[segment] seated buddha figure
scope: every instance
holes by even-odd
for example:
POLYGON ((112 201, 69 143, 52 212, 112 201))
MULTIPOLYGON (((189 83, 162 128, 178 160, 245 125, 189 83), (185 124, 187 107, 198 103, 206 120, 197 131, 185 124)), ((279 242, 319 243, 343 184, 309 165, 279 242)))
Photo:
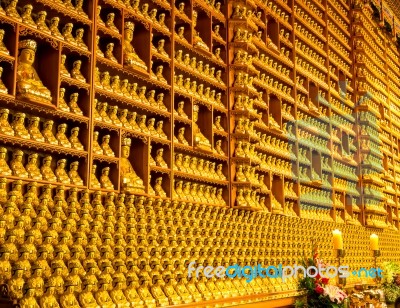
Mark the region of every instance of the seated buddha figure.
POLYGON ((145 187, 142 180, 138 177, 131 164, 129 160, 130 151, 131 143, 131 138, 125 138, 122 145, 121 149, 121 153, 120 168, 121 176, 122 188, 124 192, 143 192, 145 187))
POLYGON ((94 283, 96 282, 92 281, 89 277, 86 277, 83 281, 83 289, 81 293, 79 295, 79 302, 81 307, 86 308, 96 308, 99 306, 98 305, 93 295, 93 291, 95 287, 94 283))
POLYGON ((196 26, 197 22, 197 18, 198 14, 197 11, 193 11, 193 46, 209 51, 209 48, 207 44, 203 41, 199 34, 199 32, 194 29, 196 26))
POLYGON ((99 289, 95 294, 95 298, 99 306, 105 308, 112 308, 116 307, 111 298, 109 292, 110 288, 110 284, 108 283, 108 279, 102 277, 99 281, 99 289))
POLYGON ((18 58, 17 75, 17 94, 20 98, 24 98, 33 101, 48 103, 51 103, 52 99, 50 91, 44 86, 37 73, 33 66, 35 59, 35 54, 37 47, 37 43, 33 40, 24 40, 19 42, 19 47, 20 53, 18 58))
POLYGON ((26 114, 24 113, 19 112, 15 114, 12 122, 11 125, 14 130, 15 137, 16 136, 25 139, 30 139, 30 135, 28 131, 25 126, 25 122, 26 114))
POLYGON ((110 295, 114 303, 117 307, 131 307, 131 306, 124 294, 123 291, 127 287, 126 285, 126 281, 124 276, 118 276, 116 275, 113 279, 114 281, 113 288, 110 292, 110 295))
POLYGON ((17 150, 13 152, 13 157, 10 163, 10 165, 13 175, 16 176, 23 178, 27 178, 30 176, 29 175, 25 168, 23 164, 23 154, 24 154, 22 150, 17 150))
POLYGON ((0 133, 11 136, 14 136, 14 131, 9 122, 9 116, 10 112, 9 109, 2 108, 1 110, 0 108, 0 133))
POLYGON ((193 110, 193 126, 194 142, 194 146, 202 149, 211 151, 212 147, 210 142, 201 132, 197 124, 195 123, 198 121, 198 117, 199 109, 198 105, 194 105, 193 110))
POLYGON ((12 174, 12 172, 10 168, 7 163, 6 157, 7 155, 7 149, 3 147, 0 147, 0 174, 2 174, 4 176, 8 176, 12 174))
POLYGON ((134 28, 135 27, 134 23, 130 22, 125 22, 124 29, 125 30, 124 37, 123 47, 124 57, 124 64, 132 67, 147 71, 147 67, 143 60, 141 60, 135 51, 133 46, 132 44, 134 28))
POLYGON ((47 156, 43 159, 43 163, 40 169, 41 174, 43 178, 43 180, 54 182, 58 181, 57 180, 57 178, 53 171, 51 166, 52 162, 52 158, 51 156, 47 156))

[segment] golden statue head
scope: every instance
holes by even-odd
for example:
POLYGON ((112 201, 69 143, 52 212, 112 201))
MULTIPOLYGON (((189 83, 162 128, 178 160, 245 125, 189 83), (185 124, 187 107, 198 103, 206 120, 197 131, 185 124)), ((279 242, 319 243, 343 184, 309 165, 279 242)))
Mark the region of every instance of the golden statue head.
POLYGON ((131 139, 129 138, 125 138, 122 143, 122 152, 121 154, 123 158, 128 158, 130 153, 131 141, 131 139))
POLYGON ((24 40, 19 42, 19 47, 20 51, 19 60, 20 62, 25 63, 31 65, 34 63, 35 57, 35 53, 37 49, 37 43, 33 40, 24 40))

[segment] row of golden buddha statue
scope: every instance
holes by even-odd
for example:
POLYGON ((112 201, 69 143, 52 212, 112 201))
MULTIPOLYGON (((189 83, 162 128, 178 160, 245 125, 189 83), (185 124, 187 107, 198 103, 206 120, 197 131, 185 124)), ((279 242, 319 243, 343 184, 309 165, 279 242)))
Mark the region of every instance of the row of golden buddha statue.
POLYGON ((131 99, 137 102, 147 105, 151 106, 164 111, 168 111, 168 110, 164 103, 164 98, 165 94, 161 92, 156 95, 156 90, 151 90, 147 91, 147 86, 138 86, 138 82, 130 83, 128 79, 120 80, 119 74, 111 77, 108 71, 100 72, 97 66, 95 73, 94 82, 96 86, 105 90, 112 92, 125 98, 131 99))
POLYGON ((126 109, 119 109, 118 106, 111 106, 106 102, 99 102, 95 98, 94 105, 94 119, 98 121, 111 124, 128 129, 144 133, 149 135, 155 137, 163 139, 168 139, 167 135, 164 133, 163 129, 164 121, 162 120, 156 122, 156 118, 151 118, 147 119, 147 115, 138 115, 137 112, 131 112, 126 109))
POLYGON ((224 174, 223 168, 223 164, 217 164, 214 162, 193 156, 187 155, 180 153, 175 153, 175 158, 173 168, 175 171, 179 171, 185 173, 207 178, 213 180, 211 179, 225 181, 228 180, 224 174))
POLYGON ((75 127, 71 129, 70 137, 67 137, 68 124, 63 123, 57 126, 56 134, 53 133, 54 121, 41 119, 40 117, 34 116, 27 116, 25 113, 17 112, 13 114, 11 124, 9 121, 10 109, 0 109, 0 132, 9 136, 13 136, 21 138, 45 143, 80 150, 84 150, 84 147, 79 139, 80 127, 75 127), (28 123, 27 128, 25 124, 27 118, 29 118, 28 123), (41 130, 39 125, 43 122, 43 127, 41 130))
POLYGON ((300 213, 301 217, 310 219, 314 219, 324 221, 334 221, 330 213, 330 209, 320 208, 322 207, 317 207, 313 205, 302 204, 300 213))
POLYGON ((70 163, 69 171, 66 170, 67 160, 63 158, 58 160, 55 167, 53 165, 53 157, 50 155, 43 157, 41 166, 39 167, 39 153, 33 153, 27 154, 23 151, 19 149, 13 150, 9 163, 7 162, 8 150, 4 147, 0 147, 0 168, 2 176, 14 176, 22 178, 37 180, 41 180, 66 184, 72 184, 80 186, 83 186, 84 183, 79 174, 79 161, 74 161, 70 163), (24 155, 28 156, 25 166, 24 164, 24 155))
POLYGON ((189 71, 193 71, 201 75, 201 78, 212 81, 218 83, 222 86, 226 86, 222 78, 222 70, 211 67, 209 63, 205 63, 201 60, 199 60, 195 57, 190 58, 190 53, 183 54, 183 50, 180 49, 175 52, 175 61, 180 64, 184 65, 189 71))
POLYGON ((223 197, 224 188, 219 188, 212 186, 191 182, 184 182, 183 180, 179 180, 174 182, 175 183, 172 195, 172 198, 184 201, 201 204, 202 203, 214 205, 224 207, 227 205, 223 197))
POLYGON ((211 89, 211 87, 205 87, 204 83, 198 84, 196 80, 192 80, 188 77, 184 78, 183 73, 178 75, 174 75, 174 84, 177 91, 182 92, 189 95, 202 100, 209 104, 215 105, 221 108, 226 108, 224 102, 222 101, 222 97, 223 93, 219 92, 215 89, 211 89))

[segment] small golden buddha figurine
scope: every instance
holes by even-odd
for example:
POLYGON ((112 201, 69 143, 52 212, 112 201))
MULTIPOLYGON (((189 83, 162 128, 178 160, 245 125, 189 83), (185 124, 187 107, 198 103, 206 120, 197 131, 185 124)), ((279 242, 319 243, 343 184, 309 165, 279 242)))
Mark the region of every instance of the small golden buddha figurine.
POLYGON ((66 60, 66 56, 64 53, 62 56, 61 54, 60 65, 60 74, 68 77, 72 77, 71 76, 65 65, 66 60))
POLYGON ((163 190, 162 185, 162 181, 163 181, 162 177, 158 177, 155 182, 154 189, 154 193, 155 191, 156 196, 163 197, 167 197, 166 192, 163 190))
POLYGON ((7 149, 3 147, 0 147, 0 174, 5 175, 3 176, 8 176, 12 175, 12 172, 6 161, 7 149))
POLYGON ((2 78, 3 70, 2 66, 1 68, 0 66, 0 93, 7 94, 8 94, 8 90, 6 86, 4 84, 1 78, 2 78))
MULTIPOLYGON (((137 292, 138 286, 139 288, 138 280, 131 276, 127 276, 127 287, 124 291, 125 296, 127 300, 131 303, 132 307, 145 308, 144 303, 137 292)), ((150 298, 153 300, 155 299, 150 298)))
POLYGON ((44 142, 45 140, 45 139, 42 135, 39 128, 40 120, 40 118, 38 117, 31 117, 29 120, 28 130, 32 140, 35 140, 40 142, 44 142))
POLYGON ((215 145, 214 149, 217 154, 225 156, 225 154, 223 150, 222 149, 222 140, 217 140, 215 145))
POLYGON ((107 15, 107 19, 105 24, 108 29, 109 27, 109 29, 118 33, 119 33, 119 31, 117 27, 115 26, 114 21, 115 17, 115 13, 110 13, 107 15))
POLYGON ((97 131, 96 130, 93 134, 93 142, 92 147, 93 153, 100 155, 103 155, 103 150, 98 142, 99 136, 99 132, 97 131))
POLYGON ((161 148, 157 150, 156 153, 155 161, 157 166, 164 168, 168 168, 168 166, 164 159, 163 158, 163 154, 164 150, 165 149, 161 148))
POLYGON ((76 286, 75 286, 71 280, 72 279, 68 279, 64 284, 65 291, 64 289, 64 291, 60 297, 60 302, 62 307, 80 308, 78 307, 80 307, 79 303, 75 296, 75 292, 74 290, 76 286))
POLYGON ((17 77, 17 92, 19 97, 34 101, 38 101, 47 103, 51 103, 52 99, 50 91, 44 86, 34 68, 33 69, 33 65, 35 58, 35 54, 37 46, 36 42, 32 40, 24 40, 19 42, 19 47, 20 53, 18 58, 17 77))
POLYGON ((83 5, 83 1, 85 0, 77 0, 75 6, 75 11, 79 14, 77 15, 81 15, 87 18, 88 18, 87 14, 85 12, 82 7, 83 5))
POLYGON ((147 128, 151 136, 155 136, 158 137, 158 133, 155 128, 154 126, 155 124, 155 118, 150 118, 149 120, 148 118, 147 124, 147 128))
POLYGON ((58 108, 63 111, 68 112, 70 112, 71 111, 69 107, 64 98, 65 94, 65 88, 60 88, 59 95, 59 99, 58 108))
POLYGON ((110 139, 110 135, 107 135, 103 136, 101 145, 100 145, 103 151, 103 153, 102 154, 107 156, 114 157, 115 157, 115 153, 114 152, 111 148, 109 144, 110 139))
POLYGON ((167 83, 167 81, 163 76, 162 74, 163 72, 164 67, 161 65, 159 65, 156 69, 155 78, 156 76, 157 80, 162 82, 167 83))
POLYGON ((33 153, 28 156, 28 163, 27 163, 25 168, 28 173, 29 178, 36 180, 42 180, 42 175, 37 163, 38 159, 38 155, 37 153, 33 153))
POLYGON ((48 280, 45 286, 45 293, 40 299, 40 307, 45 308, 60 308, 59 304, 58 303, 56 295, 55 296, 56 290, 56 286, 53 281, 49 280, 48 280))
POLYGON ((179 143, 183 144, 187 146, 189 146, 189 144, 187 140, 186 140, 184 135, 185 133, 185 127, 180 127, 182 128, 179 128, 178 132, 178 136, 176 137, 176 141, 179 143))
POLYGON ((56 166, 55 174, 57 178, 57 181, 64 184, 70 184, 71 182, 71 181, 65 169, 66 165, 66 159, 60 159, 57 163, 57 168, 56 166))
POLYGON ((176 109, 178 115, 185 118, 189 118, 188 117, 184 110, 184 101, 180 101, 178 104, 178 106, 177 111, 176 109))
POLYGON ((75 92, 77 93, 72 93, 70 96, 70 100, 68 104, 69 107, 72 112, 79 115, 83 115, 83 113, 78 104, 79 93, 75 92))
MULTIPOLYGON (((96 37, 96 52, 97 56, 102 57, 104 57, 104 53, 101 50, 99 45, 100 37, 98 34, 96 37)), ((97 69, 98 71, 98 68, 97 69)))
POLYGON ((202 149, 209 150, 211 151, 212 147, 210 142, 209 141, 201 132, 197 124, 199 109, 198 105, 194 105, 193 108, 193 122, 192 124, 193 128, 194 142, 194 146, 202 149))
POLYGON ((95 164, 93 164, 90 178, 90 184, 91 188, 97 189, 102 187, 98 179, 97 178, 96 173, 97 169, 97 165, 95 164))
POLYGON ((43 180, 51 182, 56 182, 57 180, 57 178, 54 173, 51 166, 52 162, 52 158, 51 156, 47 156, 43 159, 43 163, 41 168, 40 169, 41 174, 43 178, 43 180))
POLYGON ((73 24, 71 23, 66 23, 62 30, 62 34, 65 41, 71 44, 76 45, 76 43, 75 39, 72 34, 73 26, 73 24))
POLYGON ((21 21, 21 18, 17 10, 16 6, 18 1, 16 0, 11 0, 7 6, 6 5, 5 11, 7 16, 13 19, 15 19, 19 21, 21 21))
POLYGON ((161 120, 156 123, 156 130, 158 134, 159 138, 166 139, 168 139, 167 135, 164 133, 163 128, 163 121, 161 120))
POLYGON ((96 10, 97 18, 96 23, 97 21, 98 25, 105 26, 105 24, 101 17, 101 15, 100 15, 102 7, 99 5, 97 5, 96 10))
POLYGON ((109 178, 109 174, 110 168, 108 167, 106 167, 102 169, 102 173, 100 179, 101 187, 105 189, 109 189, 114 190, 114 186, 113 184, 109 178))
POLYGON ((31 13, 32 15, 33 6, 30 4, 26 4, 22 9, 22 13, 21 17, 22 19, 22 23, 28 24, 29 25, 35 28, 37 27, 36 24, 32 18, 31 13))
POLYGON ((8 120, 10 111, 8 110, 10 109, 1 108, 0 111, 0 133, 11 136, 14 136, 14 131, 8 120))
POLYGON ((50 21, 49 28, 52 36, 53 36, 59 39, 63 39, 63 35, 61 33, 58 28, 59 22, 59 17, 52 17, 50 21))
POLYGON ((77 185, 82 186, 84 185, 83 181, 79 175, 78 168, 79 170, 79 162, 77 161, 73 162, 72 162, 70 166, 70 170, 68 173, 68 175, 71 181, 71 183, 77 185))
POLYGON ((117 63, 118 62, 117 60, 113 54, 114 47, 114 43, 110 42, 112 43, 108 43, 106 47, 106 50, 104 54, 105 54, 105 58, 109 59, 110 60, 117 63))
POLYGON ((197 22, 197 15, 198 15, 197 11, 193 10, 193 46, 196 47, 203 49, 207 51, 211 51, 210 50, 208 46, 202 39, 199 34, 199 32, 195 30, 195 29, 197 22))
POLYGON ((124 57, 124 64, 130 66, 134 68, 138 68, 142 70, 147 71, 147 67, 145 63, 139 57, 135 51, 131 43, 133 39, 134 25, 135 27, 134 23, 130 22, 125 22, 124 27, 124 32, 125 30, 124 37, 123 47, 124 57))
POLYGON ((14 135, 21 138, 26 139, 30 139, 30 135, 28 131, 25 127, 25 121, 26 115, 27 114, 18 112, 14 116, 12 124, 11 122, 11 127, 12 127, 14 131, 14 135))
POLYGON ((145 187, 142 180, 138 177, 131 164, 129 160, 131 143, 131 138, 125 138, 122 145, 121 152, 120 164, 121 182, 122 190, 125 192, 143 192, 145 187))
POLYGON ((10 54, 9 51, 4 43, 4 39, 5 31, 4 29, 0 29, 0 53, 2 53, 8 55, 10 54))
POLYGON ((73 149, 82 150, 84 150, 84 146, 82 144, 79 139, 79 134, 80 128, 78 127, 73 127, 71 131, 71 135, 69 139, 70 144, 73 149))
POLYGON ((88 50, 88 48, 84 41, 84 37, 83 39, 84 33, 84 29, 82 28, 80 28, 76 30, 75 43, 76 41, 77 46, 85 50, 88 50))
POLYGON ((56 138, 58 140, 58 144, 64 147, 66 147, 71 148, 71 144, 66 135, 67 126, 64 122, 63 124, 60 124, 57 129, 56 138))
POLYGON ((82 74, 80 70, 81 70, 82 61, 81 60, 78 60, 74 61, 72 70, 71 71, 71 77, 80 81, 84 83, 86 83, 86 79, 82 74))
POLYGON ((21 307, 25 307, 40 308, 39 304, 38 303, 35 298, 36 292, 36 288, 28 284, 25 284, 24 287, 24 295, 20 302, 21 307))
POLYGON ((54 121, 52 120, 48 120, 43 123, 43 126, 42 135, 45 139, 45 142, 49 143, 53 145, 58 145, 58 141, 54 135, 53 132, 53 127, 54 121))
POLYGON ((24 152, 21 150, 17 150, 13 152, 13 156, 11 161, 10 163, 10 167, 12 171, 12 175, 17 176, 23 178, 27 178, 30 176, 29 175, 25 168, 23 164, 23 156, 24 152))

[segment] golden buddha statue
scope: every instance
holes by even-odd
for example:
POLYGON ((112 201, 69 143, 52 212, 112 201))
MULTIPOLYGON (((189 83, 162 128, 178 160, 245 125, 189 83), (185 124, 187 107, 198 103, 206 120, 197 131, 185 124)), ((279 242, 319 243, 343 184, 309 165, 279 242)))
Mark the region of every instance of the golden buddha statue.
POLYGON ((67 124, 63 123, 58 126, 56 136, 55 136, 58 141, 58 143, 59 145, 64 147, 71 148, 71 144, 67 137, 65 133, 66 133, 67 128, 67 124))
POLYGON ((63 39, 63 35, 61 33, 58 28, 60 18, 58 17, 52 17, 50 21, 49 28, 52 36, 56 37, 57 38, 62 40, 63 39))
POLYGON ((8 94, 8 90, 6 86, 4 84, 1 78, 2 78, 3 70, 2 66, 1 68, 0 66, 0 93, 7 94, 8 94))
POLYGON ((71 182, 71 181, 65 169, 66 165, 66 159, 60 159, 57 163, 57 168, 56 166, 55 174, 57 178, 57 181, 64 184, 70 184, 71 182))
POLYGON ((3 176, 8 176, 12 175, 12 172, 6 161, 7 149, 3 147, 0 147, 0 174, 5 175, 3 176))
POLYGON ((28 162, 26 166, 26 171, 28 172, 29 178, 36 180, 42 180, 42 175, 38 166, 38 162, 37 164, 38 159, 38 155, 37 153, 33 153, 28 156, 28 162))
POLYGON ((103 150, 98 142, 99 136, 99 132, 97 131, 96 130, 93 134, 92 149, 93 153, 100 155, 103 155, 103 150))
POLYGON ((38 29, 39 30, 44 32, 48 34, 51 34, 51 32, 46 23, 47 12, 45 11, 41 11, 37 13, 37 17, 35 22, 38 29))
POLYGON ((75 296, 75 287, 76 287, 71 280, 72 279, 68 279, 64 284, 65 289, 63 293, 60 297, 60 302, 62 307, 80 308, 78 307, 80 307, 79 303, 75 296))
POLYGON ((114 46, 114 42, 113 44, 112 42, 107 44, 105 54, 104 52, 105 58, 106 58, 113 62, 118 63, 118 61, 113 54, 114 46))
POLYGON ((163 154, 164 150, 165 149, 161 148, 156 151, 156 153, 155 162, 157 166, 164 168, 168 168, 168 166, 164 159, 163 158, 163 154))
POLYGON ((15 136, 25 139, 30 139, 30 135, 28 131, 25 127, 25 122, 26 114, 24 113, 19 112, 14 114, 13 121, 11 124, 12 127, 14 131, 15 136))
POLYGON ((22 9, 21 20, 22 18, 22 23, 28 24, 29 25, 35 28, 37 27, 36 24, 32 18, 31 13, 32 15, 33 6, 30 4, 26 4, 28 5, 24 5, 22 9))
POLYGON ((211 151, 212 150, 212 146, 210 142, 201 132, 197 124, 198 118, 199 109, 198 105, 194 105, 193 108, 193 122, 192 124, 193 128, 194 142, 194 146, 199 148, 202 149, 211 151))
POLYGON ((156 301, 158 306, 163 307, 163 306, 167 306, 169 305, 169 301, 167 297, 165 295, 162 289, 162 288, 165 284, 164 282, 159 275, 155 274, 153 276, 153 283, 150 289, 150 291, 153 297, 156 301))
POLYGON ((83 113, 78 104, 79 93, 75 92, 70 95, 70 100, 68 104, 69 107, 72 112, 79 115, 83 115, 83 113))
POLYGON ((108 282, 109 278, 103 278, 99 279, 99 289, 95 294, 95 298, 97 302, 100 307, 109 308, 115 308, 116 306, 113 302, 108 291, 110 290, 110 285, 108 282))
POLYGON ((124 55, 124 64, 129 66, 143 70, 147 72, 147 67, 144 61, 141 60, 135 51, 131 43, 133 39, 134 25, 135 27, 134 23, 130 22, 125 22, 124 29, 125 32, 124 35, 123 49, 124 55))
POLYGON ((59 93, 59 97, 58 108, 63 111, 68 112, 70 112, 71 111, 68 105, 65 100, 64 95, 65 97, 65 88, 60 88, 59 93))
POLYGON ((51 103, 52 99, 50 91, 44 86, 39 77, 36 71, 32 66, 34 62, 35 58, 35 54, 37 47, 37 43, 32 40, 24 40, 19 42, 19 47, 20 53, 18 58, 17 77, 17 91, 18 97, 34 101, 47 103, 51 103))
POLYGON ((0 133, 11 136, 14 136, 14 131, 9 122, 9 113, 10 113, 9 109, 1 108, 0 111, 0 133))
POLYGON ((162 185, 162 181, 163 181, 162 177, 158 177, 155 182, 154 189, 154 193, 155 191, 156 196, 163 197, 167 197, 166 192, 163 190, 162 185))
POLYGON ((100 145, 103 151, 103 153, 102 154, 107 156, 114 157, 115 157, 115 153, 114 152, 111 148, 109 144, 110 140, 110 135, 107 135, 103 136, 101 145, 100 145))
POLYGON ((22 307, 41 308, 40 307, 35 297, 37 295, 36 288, 35 288, 28 284, 25 284, 24 289, 24 295, 22 299, 20 300, 19 304, 22 307))
POLYGON ((23 156, 24 152, 21 150, 17 150, 13 152, 13 157, 10 163, 10 167, 12 172, 12 175, 23 178, 27 178, 30 176, 29 175, 25 168, 23 164, 23 156))
POLYGON ((62 30, 62 35, 65 41, 71 44, 76 45, 76 42, 74 37, 73 36, 72 32, 73 28, 73 24, 72 23, 69 23, 65 24, 62 30))
POLYGON ((109 177, 109 175, 110 167, 106 167, 102 169, 102 173, 100 179, 101 187, 105 189, 107 189, 114 190, 114 186, 109 177))
POLYGON ((6 5, 5 11, 7 16, 13 19, 15 19, 19 21, 23 21, 22 20, 17 10, 17 0, 11 0, 7 6, 6 5))
POLYGON ((40 307, 45 308, 60 308, 59 304, 58 303, 56 295, 55 296, 56 290, 56 286, 53 282, 49 280, 46 284, 45 287, 45 293, 40 299, 40 307))
POLYGON ((42 135, 45 139, 45 142, 54 145, 58 145, 58 141, 54 135, 53 132, 53 127, 54 121, 52 120, 48 120, 44 122, 43 126, 42 135))
POLYGON ((91 188, 97 189, 102 187, 98 179, 97 178, 96 173, 97 169, 97 165, 95 164, 93 164, 90 178, 90 184, 91 188))
POLYGON ((197 11, 193 10, 193 46, 196 47, 200 48, 207 51, 211 51, 210 50, 208 46, 201 38, 198 31, 196 30, 195 29, 197 22, 197 18, 198 14, 197 11))
POLYGON ((82 75, 81 70, 82 61, 81 60, 77 60, 73 62, 73 67, 71 71, 71 77, 80 81, 84 83, 86 83, 86 78, 82 75))
POLYGON ((70 144, 71 142, 71 146, 73 149, 80 150, 84 151, 84 147, 82 144, 79 139, 79 134, 80 128, 78 127, 73 127, 71 131, 71 135, 69 139, 70 144))
POLYGON ((80 28, 76 30, 75 43, 76 41, 77 46, 85 50, 88 50, 88 48, 85 42, 84 41, 84 37, 83 39, 84 33, 84 29, 82 28, 80 28))
POLYGON ((120 168, 121 176, 122 190, 125 192, 143 192, 145 187, 142 180, 138 177, 131 164, 129 160, 131 143, 131 138, 125 138, 122 145, 121 150, 120 168))
POLYGON ((23 296, 23 288, 25 281, 23 277, 24 273, 24 268, 18 265, 14 265, 13 268, 13 275, 11 279, 7 282, 9 289, 9 294, 12 298, 20 300, 23 296))
POLYGON ((64 54, 61 55, 60 64, 60 75, 63 75, 67 77, 71 77, 71 76, 65 65, 66 59, 66 55, 64 54))
POLYGON ((0 29, 0 53, 2 53, 8 55, 10 54, 9 51, 4 43, 4 39, 5 31, 4 29, 0 29))
POLYGON ((79 170, 79 162, 77 161, 73 162, 72 162, 70 166, 70 170, 68 173, 68 175, 71 181, 71 183, 77 185, 82 186, 84 185, 83 181, 79 175, 78 168, 79 170))
POLYGON ((126 287, 125 277, 123 275, 121 276, 115 276, 113 280, 114 280, 113 288, 110 292, 110 296, 112 300, 116 307, 131 307, 131 306, 124 294, 123 291, 126 287))
POLYGON ((52 158, 51 156, 47 156, 43 159, 43 163, 41 168, 40 169, 41 174, 43 178, 43 180, 51 182, 56 182, 57 180, 57 178, 53 171, 51 166, 52 162, 52 158))

